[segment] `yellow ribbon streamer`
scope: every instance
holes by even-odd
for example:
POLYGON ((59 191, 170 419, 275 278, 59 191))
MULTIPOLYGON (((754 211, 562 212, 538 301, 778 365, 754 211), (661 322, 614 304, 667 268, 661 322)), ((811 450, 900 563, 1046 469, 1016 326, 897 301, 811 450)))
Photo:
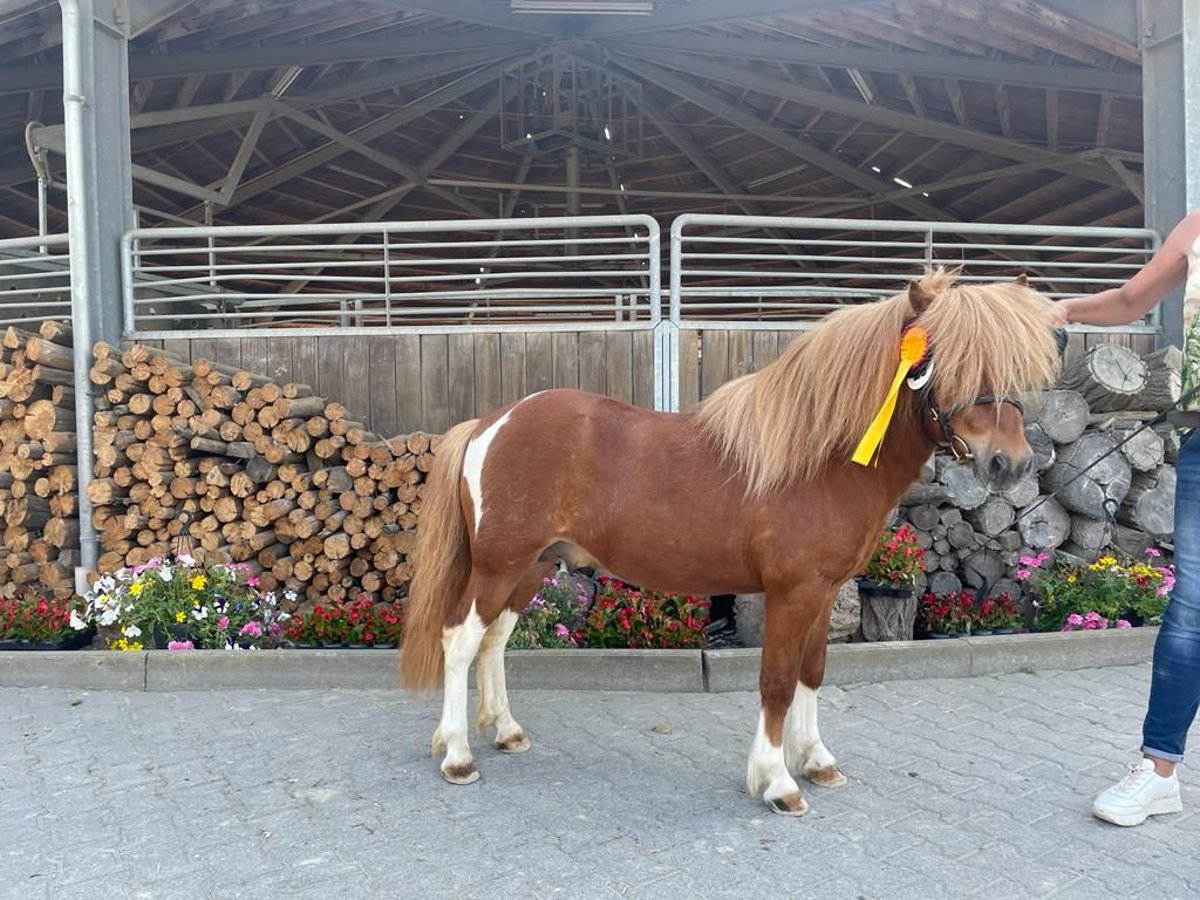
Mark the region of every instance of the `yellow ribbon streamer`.
POLYGON ((906 329, 902 336, 898 368, 881 407, 861 439, 852 457, 853 462, 864 466, 877 464, 879 452, 895 409, 900 388, 910 369, 925 356, 928 346, 928 334, 922 327, 914 325, 906 329))

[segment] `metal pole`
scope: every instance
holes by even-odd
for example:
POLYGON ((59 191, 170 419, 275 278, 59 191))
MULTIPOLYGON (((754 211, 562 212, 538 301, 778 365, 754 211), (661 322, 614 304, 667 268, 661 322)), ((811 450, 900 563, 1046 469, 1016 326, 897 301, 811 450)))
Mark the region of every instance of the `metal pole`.
MULTIPOLYGON (((99 542, 92 518, 92 505, 88 494, 93 472, 93 399, 89 374, 93 333, 88 307, 91 294, 91 262, 85 210, 80 208, 79 192, 88 175, 83 149, 84 107, 86 101, 84 68, 85 52, 81 14, 77 0, 60 0, 62 12, 64 94, 64 111, 67 179, 69 188, 67 201, 71 278, 74 384, 76 399, 76 410, 78 507, 80 526, 81 569, 86 573, 96 570, 99 556, 99 542)), ((76 588, 80 587, 80 573, 76 572, 76 588)))

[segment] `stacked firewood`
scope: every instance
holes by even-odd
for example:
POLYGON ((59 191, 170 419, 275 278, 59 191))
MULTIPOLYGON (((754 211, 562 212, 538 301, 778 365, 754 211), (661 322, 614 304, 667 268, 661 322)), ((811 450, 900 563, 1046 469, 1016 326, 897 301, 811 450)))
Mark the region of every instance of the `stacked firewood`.
POLYGON ((902 501, 899 518, 913 525, 926 552, 926 586, 937 592, 992 585, 994 591, 1018 588, 1012 578, 1021 557, 1052 549, 1089 562, 1107 548, 1136 557, 1148 546, 1172 540, 1174 509, 1175 463, 1180 440, 1172 425, 1158 425, 1126 438, 1179 398, 1181 353, 1173 346, 1144 357, 1118 345, 1102 344, 1065 366, 1056 390, 1045 392, 1026 408, 1026 435, 1035 452, 1033 472, 1007 493, 991 495, 977 478, 971 464, 956 462, 940 453, 927 465, 922 482, 912 487, 902 501))
POLYGON ((425 475, 433 460, 434 439, 420 432, 384 439, 366 429, 342 405, 314 395, 310 386, 292 383, 278 385, 265 377, 199 358, 188 365, 166 353, 140 344, 122 351, 102 343, 95 346, 90 381, 103 388, 94 421, 96 464, 88 493, 101 546, 100 571, 110 571, 190 548, 210 559, 247 563, 264 590, 287 590, 312 600, 328 601, 363 595, 376 600, 393 600, 411 577, 410 561, 425 475))
POLYGON ((74 593, 74 570, 79 563, 75 413, 73 378, 72 333, 68 326, 47 320, 36 333, 9 326, 3 333, 0 354, 0 527, 4 528, 0 545, 0 590, 10 595, 28 593, 63 599, 74 593))

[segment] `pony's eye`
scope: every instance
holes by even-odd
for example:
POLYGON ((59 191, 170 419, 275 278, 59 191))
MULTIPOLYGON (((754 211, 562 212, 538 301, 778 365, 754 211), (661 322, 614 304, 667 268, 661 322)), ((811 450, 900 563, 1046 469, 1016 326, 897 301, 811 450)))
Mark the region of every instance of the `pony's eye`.
POLYGON ((918 370, 912 373, 906 378, 906 382, 909 388, 915 391, 924 387, 929 381, 932 375, 933 369, 933 363, 930 359, 918 370))

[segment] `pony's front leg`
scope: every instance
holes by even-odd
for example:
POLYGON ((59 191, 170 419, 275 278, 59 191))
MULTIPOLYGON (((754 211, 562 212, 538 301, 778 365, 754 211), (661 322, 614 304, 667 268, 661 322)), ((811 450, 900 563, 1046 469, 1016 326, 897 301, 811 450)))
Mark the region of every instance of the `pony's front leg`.
POLYGON ((521 727, 511 715, 506 687, 504 654, 506 646, 519 617, 518 613, 510 609, 504 609, 488 628, 482 641, 477 668, 477 679, 479 695, 479 704, 475 727, 483 734, 493 724, 496 730, 494 746, 503 752, 518 753, 528 750, 531 745, 521 727))
POLYGON ((844 786, 847 780, 838 768, 836 759, 821 741, 817 723, 818 701, 818 689, 807 686, 802 680, 797 687, 792 705, 788 714, 785 732, 785 756, 788 769, 795 774, 803 773, 812 783, 831 788, 844 786))
POLYGON ((767 591, 765 603, 766 616, 760 678, 761 710, 756 734, 751 747, 747 769, 747 790, 754 795, 761 795, 765 803, 776 813, 795 816, 803 815, 808 807, 785 762, 784 732, 787 715, 793 701, 800 669, 801 645, 805 635, 805 619, 811 616, 804 592, 794 588, 786 592, 767 591))
POLYGON ((442 718, 432 740, 432 751, 435 757, 444 751, 445 755, 440 771, 448 782, 458 784, 469 784, 480 778, 468 742, 468 670, 479 648, 486 630, 473 602, 470 611, 460 624, 443 629, 444 674, 444 693, 442 718))
POLYGON ((832 596, 826 604, 826 614, 811 625, 804 639, 799 682, 787 719, 785 730, 785 757, 789 771, 795 774, 803 773, 813 783, 827 787, 840 787, 846 784, 846 778, 838 769, 836 760, 823 743, 818 732, 818 691, 823 680, 827 648, 828 624, 833 602, 832 596))

